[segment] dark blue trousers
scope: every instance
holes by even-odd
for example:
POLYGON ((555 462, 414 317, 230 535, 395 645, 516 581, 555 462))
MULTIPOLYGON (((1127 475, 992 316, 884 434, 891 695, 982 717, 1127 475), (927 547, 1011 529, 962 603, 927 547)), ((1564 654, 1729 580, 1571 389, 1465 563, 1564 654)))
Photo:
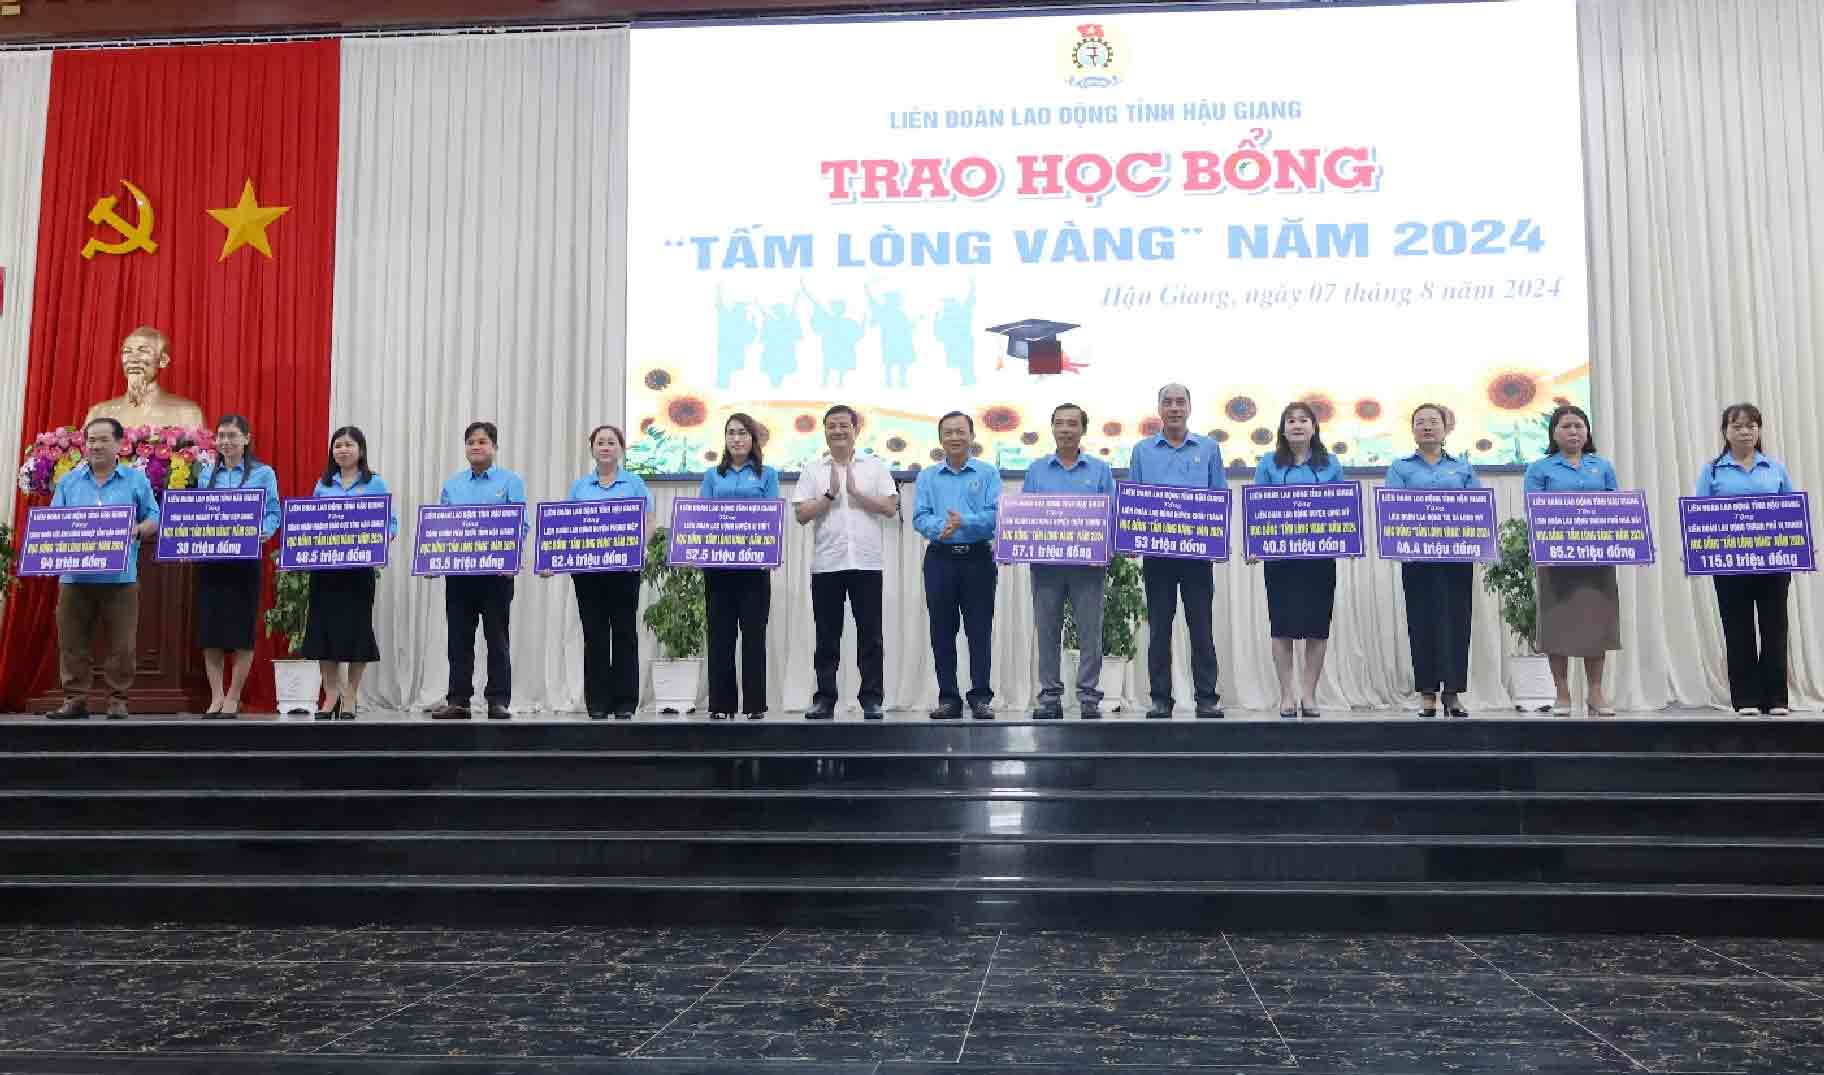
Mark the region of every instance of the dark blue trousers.
POLYGON ((990 542, 964 546, 932 543, 926 550, 923 571, 940 705, 958 704, 963 700, 957 681, 956 636, 960 625, 968 641, 972 685, 966 697, 971 704, 991 702, 994 693, 989 685, 992 659, 991 640, 997 573, 990 542))

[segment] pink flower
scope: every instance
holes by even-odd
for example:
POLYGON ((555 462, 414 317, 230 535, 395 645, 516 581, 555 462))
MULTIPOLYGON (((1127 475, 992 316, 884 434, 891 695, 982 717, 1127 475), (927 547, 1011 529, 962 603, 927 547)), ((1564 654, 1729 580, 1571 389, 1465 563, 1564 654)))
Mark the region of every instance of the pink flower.
POLYGON ((156 457, 161 460, 166 460, 170 458, 171 449, 161 443, 155 450, 156 457))
POLYGON ((135 453, 141 458, 149 458, 152 454, 152 444, 145 442, 141 442, 136 446, 135 453))

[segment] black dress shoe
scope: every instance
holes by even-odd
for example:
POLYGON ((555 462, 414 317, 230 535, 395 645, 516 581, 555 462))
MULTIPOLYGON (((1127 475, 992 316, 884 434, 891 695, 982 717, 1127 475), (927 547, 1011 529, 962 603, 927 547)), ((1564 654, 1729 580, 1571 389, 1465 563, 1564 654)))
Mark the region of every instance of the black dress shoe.
POLYGON ((834 706, 827 703, 816 703, 804 713, 804 718, 808 720, 834 720, 834 706))
POLYGON ((609 719, 611 715, 609 711, 597 711, 593 710, 588 712, 588 719, 593 720, 604 720, 609 719))
POLYGON ((631 711, 618 711, 613 714, 614 720, 629 720, 633 719, 634 713, 631 711))
POLYGON ((1064 715, 1062 706, 1058 704, 1041 705, 1032 712, 1031 719, 1036 720, 1061 720, 1064 715))
POLYGON ((1213 703, 1209 704, 1200 704, 1196 706, 1195 715, 1196 719, 1224 719, 1226 713, 1220 703, 1213 703))
POLYGON ((464 720, 471 719, 472 714, 467 704, 461 705, 447 702, 432 709, 429 715, 433 720, 464 720))
POLYGON ((507 706, 498 704, 489 704, 487 715, 488 719, 495 720, 508 720, 512 719, 512 714, 510 710, 507 706))
POLYGON ((750 712, 745 715, 747 720, 752 721, 764 720, 766 716, 766 711, 750 712))
POLYGON ((78 720, 87 719, 90 714, 86 703, 81 701, 70 701, 45 714, 47 719, 58 720, 78 720))
POLYGON ((952 703, 942 703, 928 712, 928 717, 933 720, 941 720, 960 719, 963 714, 963 705, 959 702, 952 703))
POLYGON ((1146 719, 1171 719, 1173 715, 1173 706, 1168 703, 1155 703, 1146 713, 1146 719))
POLYGON ((880 705, 876 704, 864 704, 862 707, 862 716, 864 720, 880 720, 884 719, 884 713, 880 705))
POLYGON ((733 719, 733 713, 713 711, 709 713, 709 719, 713 721, 728 721, 733 719))
POLYGON ((1471 715, 1468 710, 1460 706, 1451 706, 1445 711, 1450 718, 1463 719, 1467 718, 1471 715))
POLYGON ((1100 706, 1095 703, 1080 703, 1080 719, 1090 721, 1102 720, 1103 715, 1100 706))
POLYGON ((1432 719, 1437 717, 1439 712, 1436 706, 1431 707, 1422 707, 1418 712, 1418 716, 1423 719, 1432 719))
POLYGON ((995 719, 993 710, 990 703, 986 702, 970 703, 971 718, 977 720, 991 720, 995 719))

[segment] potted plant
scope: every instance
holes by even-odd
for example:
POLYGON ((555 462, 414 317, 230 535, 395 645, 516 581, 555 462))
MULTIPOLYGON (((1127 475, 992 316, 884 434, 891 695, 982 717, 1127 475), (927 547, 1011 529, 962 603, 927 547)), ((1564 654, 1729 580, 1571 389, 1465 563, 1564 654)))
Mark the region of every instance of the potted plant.
MULTIPOLYGON (((277 634, 285 636, 287 653, 295 658, 273 660, 278 713, 302 712, 309 713, 316 709, 321 683, 319 665, 312 661, 295 659, 302 642, 309 612, 309 576, 307 572, 278 570, 275 574, 275 596, 273 605, 263 614, 267 638, 277 634)), ((276 569, 280 554, 276 552, 271 556, 276 569)))
POLYGON ((704 579, 700 568, 671 566, 667 561, 668 527, 654 529, 646 549, 642 578, 653 590, 653 599, 643 614, 643 620, 660 645, 663 656, 651 663, 655 707, 662 713, 682 714, 693 711, 700 690, 706 631, 706 603, 704 579))
POLYGON ((1498 558, 1485 569, 1484 588, 1497 597, 1503 622, 1517 643, 1517 651, 1505 657, 1509 692, 1519 708, 1549 708, 1555 695, 1548 659, 1535 650, 1537 611, 1534 568, 1531 558, 1528 525, 1523 519, 1509 519, 1501 524, 1498 536, 1498 558))
POLYGON ((9 599, 16 585, 17 550, 14 545, 14 535, 11 526, 0 522, 0 616, 3 616, 9 599))
MULTIPOLYGON (((1111 711, 1124 709, 1129 668, 1136 653, 1136 628, 1145 610, 1140 570, 1133 558, 1117 555, 1111 560, 1105 581, 1102 637, 1101 641, 1103 657, 1099 686, 1104 696, 1103 707, 1111 711)), ((1071 606, 1066 604, 1064 621, 1064 676, 1067 684, 1075 682, 1081 644, 1071 606)))

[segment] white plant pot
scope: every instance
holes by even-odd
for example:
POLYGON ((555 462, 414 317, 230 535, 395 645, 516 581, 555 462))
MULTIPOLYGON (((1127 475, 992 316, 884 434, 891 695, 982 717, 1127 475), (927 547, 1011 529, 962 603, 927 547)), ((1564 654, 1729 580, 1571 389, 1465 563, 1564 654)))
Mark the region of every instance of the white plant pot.
POLYGON ((1125 693, 1130 663, 1129 659, 1109 656, 1104 656, 1099 678, 1099 687, 1103 693, 1103 709, 1113 712, 1119 712, 1125 709, 1125 693))
POLYGON ((315 713, 322 681, 318 662, 299 660, 274 660, 273 667, 277 699, 277 712, 281 715, 294 712, 315 713))
POLYGON ((703 661, 699 658, 685 659, 656 659, 650 664, 655 708, 659 713, 682 714, 694 712, 701 682, 703 661))
POLYGON ((1549 659, 1542 655, 1512 656, 1507 658, 1508 690, 1516 705, 1528 708, 1553 702, 1556 696, 1555 686, 1550 671, 1549 659))
MULTIPOLYGON (((1103 694, 1102 707, 1105 711, 1118 712, 1125 708, 1125 692, 1129 663, 1128 659, 1104 656, 1100 671, 1098 685, 1103 694)), ((1080 667, 1080 651, 1067 649, 1062 652, 1061 675, 1067 696, 1074 694, 1080 667)))

